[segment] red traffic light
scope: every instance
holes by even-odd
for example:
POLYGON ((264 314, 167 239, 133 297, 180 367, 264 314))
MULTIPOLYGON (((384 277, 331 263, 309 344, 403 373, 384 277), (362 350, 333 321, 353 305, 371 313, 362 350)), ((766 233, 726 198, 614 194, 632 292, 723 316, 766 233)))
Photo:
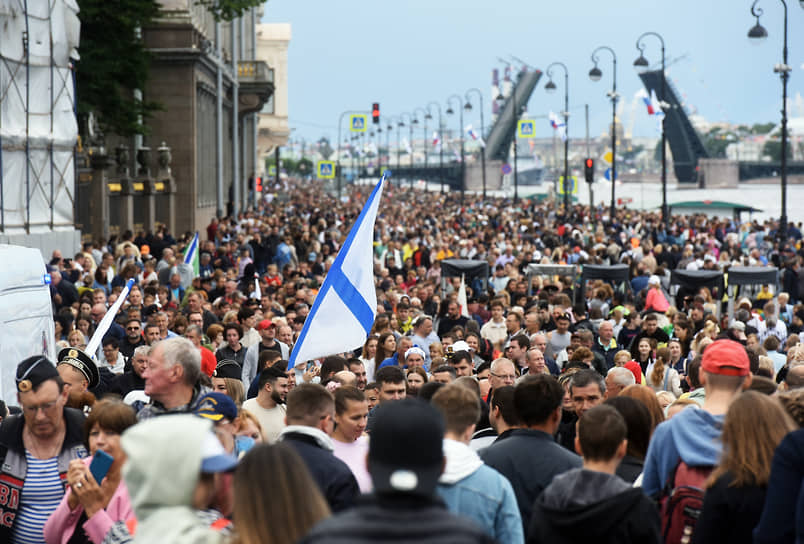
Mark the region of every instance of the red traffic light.
POLYGON ((586 182, 590 183, 594 182, 594 158, 586 158, 584 163, 585 169, 585 178, 586 182))
POLYGON ((380 110, 379 103, 373 103, 372 106, 372 119, 374 124, 379 124, 380 122, 380 110))
POLYGON ((585 164, 586 168, 593 168, 594 166, 594 160, 590 158, 588 158, 585 160, 585 164))

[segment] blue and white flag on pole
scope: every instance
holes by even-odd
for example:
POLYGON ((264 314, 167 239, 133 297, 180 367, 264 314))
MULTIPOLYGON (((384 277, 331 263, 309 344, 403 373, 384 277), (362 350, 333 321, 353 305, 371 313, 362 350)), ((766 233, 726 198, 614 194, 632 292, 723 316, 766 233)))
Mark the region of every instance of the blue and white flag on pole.
POLYGON ((373 271, 374 267, 373 254, 374 225, 387 172, 374 189, 325 278, 290 356, 288 369, 311 360, 352 350, 364 343, 375 319, 377 305, 373 271))
POLYGON ((183 262, 192 268, 193 278, 198 277, 200 273, 199 270, 199 239, 198 232, 196 232, 190 243, 185 250, 183 262))

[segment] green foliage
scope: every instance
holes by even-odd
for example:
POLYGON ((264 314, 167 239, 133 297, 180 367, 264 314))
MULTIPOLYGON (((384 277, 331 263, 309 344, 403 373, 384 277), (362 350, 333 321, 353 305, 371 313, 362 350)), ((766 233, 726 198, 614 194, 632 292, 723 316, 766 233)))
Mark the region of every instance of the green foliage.
POLYGON ((751 134, 766 134, 770 132, 777 124, 771 122, 771 123, 754 124, 750 129, 751 134))
POLYGON ((711 129, 708 133, 703 136, 703 143, 710 157, 715 158, 726 158, 726 149, 730 143, 734 143, 738 139, 736 135, 730 131, 726 132, 717 127, 711 129))
MULTIPOLYGON (((762 152, 763 156, 769 156, 773 162, 780 162, 782 154, 781 151, 781 139, 770 139, 765 142, 762 152)), ((791 143, 788 138, 786 149, 787 160, 792 160, 793 156, 791 143)))
POLYGON ((123 136, 146 133, 146 128, 138 120, 139 115, 144 119, 160 107, 157 103, 133 99, 132 94, 133 89, 143 89, 148 77, 149 56, 143 45, 142 40, 136 36, 136 28, 146 25, 158 14, 159 6, 157 0, 81 0, 79 16, 81 23, 80 59, 76 68, 78 112, 81 116, 94 112, 105 131, 110 131, 123 136))
POLYGON ((206 7, 208 11, 212 14, 216 21, 230 21, 241 16, 247 10, 253 7, 257 7, 262 4, 265 0, 196 0, 197 4, 206 7))

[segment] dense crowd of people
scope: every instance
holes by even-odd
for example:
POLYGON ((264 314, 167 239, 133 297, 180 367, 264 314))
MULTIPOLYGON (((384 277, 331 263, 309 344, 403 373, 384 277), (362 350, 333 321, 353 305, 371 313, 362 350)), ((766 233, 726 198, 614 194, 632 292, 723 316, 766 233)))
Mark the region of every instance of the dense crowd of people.
POLYGON ((0 404, 0 541, 18 543, 230 542, 240 544, 313 542, 791 542, 804 540, 804 435, 799 428, 804 422, 804 279, 800 225, 788 224, 781 240, 777 223, 673 215, 666 226, 656 213, 619 209, 612 219, 605 208, 573 207, 567 215, 551 203, 437 194, 388 185, 380 205, 373 246, 377 315, 363 345, 289 368, 289 360, 325 276, 368 195, 369 187, 354 185, 339 200, 315 183, 292 179, 267 191, 256 210, 211 222, 199 237, 198 275, 182 262, 193 233, 176 238, 163 227, 86 244, 72 257, 54 251, 49 264, 58 360, 36 355, 17 363, 17 397, 0 404), (777 267, 779 283, 737 290, 731 302, 723 287, 684 285, 670 296, 673 270, 729 271, 732 266, 777 267), (629 281, 591 280, 580 286, 578 271, 589 265, 628 265, 629 281), (449 277, 441 267, 450 258, 488 263, 489 276, 449 277), (93 354, 86 346, 131 279, 133 285, 93 354), (576 265, 572 275, 528 274, 532 263, 576 265))

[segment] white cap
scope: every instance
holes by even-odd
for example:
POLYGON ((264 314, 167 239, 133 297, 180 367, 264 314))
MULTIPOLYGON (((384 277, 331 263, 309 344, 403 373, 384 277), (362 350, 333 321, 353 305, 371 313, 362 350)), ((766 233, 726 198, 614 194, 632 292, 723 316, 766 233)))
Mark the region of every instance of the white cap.
POLYGON ((648 285, 660 285, 660 278, 656 275, 651 275, 648 281, 648 285))
POLYGON ((455 342, 452 344, 453 351, 470 351, 470 347, 467 342, 463 341, 464 340, 460 340, 455 342))

